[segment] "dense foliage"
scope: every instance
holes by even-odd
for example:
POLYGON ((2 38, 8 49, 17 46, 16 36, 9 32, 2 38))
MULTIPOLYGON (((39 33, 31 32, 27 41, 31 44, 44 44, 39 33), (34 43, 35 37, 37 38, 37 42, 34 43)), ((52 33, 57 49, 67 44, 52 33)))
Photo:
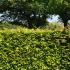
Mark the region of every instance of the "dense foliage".
POLYGON ((60 69, 65 70, 69 70, 70 68, 70 32, 68 32, 62 31, 64 32, 58 31, 54 31, 38 30, 31 30, 23 29, 25 30, 20 29, 16 30, 10 29, 12 30, 1 30, 0 33, 0 69, 3 70, 62 70, 60 69))
POLYGON ((55 14, 60 16, 60 18, 64 24, 65 28, 67 25, 69 19, 70 21, 70 0, 49 0, 49 6, 48 4, 49 8, 48 8, 51 14, 55 14))
POLYGON ((0 12, 4 12, 4 15, 3 16, 8 18, 9 16, 10 20, 12 18, 13 19, 15 23, 19 23, 17 22, 23 23, 24 20, 27 20, 28 24, 28 27, 31 28, 34 26, 38 27, 45 24, 46 22, 46 16, 47 18, 46 13, 47 15, 45 7, 45 1, 47 3, 48 0, 47 1, 41 0, 2 0, 0 3, 2 3, 0 5, 1 9, 0 7, 0 12))
POLYGON ((54 15, 59 15, 61 19, 64 24, 64 26, 68 26, 67 25, 68 20, 70 20, 70 0, 1 0, 0 3, 0 13, 1 11, 4 15, 2 16, 7 17, 14 19, 14 22, 18 23, 19 22, 23 23, 22 20, 27 20, 29 28, 32 28, 34 26, 38 27, 44 25, 46 23, 46 19, 49 15, 54 14, 52 15, 56 14, 54 15))

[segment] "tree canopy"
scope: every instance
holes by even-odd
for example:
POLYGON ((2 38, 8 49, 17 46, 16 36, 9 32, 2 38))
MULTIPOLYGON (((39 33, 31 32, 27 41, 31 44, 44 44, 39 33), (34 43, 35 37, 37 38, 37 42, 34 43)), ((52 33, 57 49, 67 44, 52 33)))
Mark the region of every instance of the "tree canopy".
POLYGON ((0 3, 1 3, 0 6, 1 7, 0 10, 1 12, 5 12, 5 14, 9 17, 14 19, 15 21, 17 18, 17 21, 25 19, 28 21, 29 27, 33 26, 32 25, 32 23, 37 23, 37 27, 38 26, 41 25, 43 22, 43 25, 46 21, 47 14, 46 16, 47 12, 46 14, 46 8, 45 4, 48 3, 48 0, 47 1, 41 0, 1 0, 0 3), (8 14, 6 13, 8 10, 8 14), (30 16, 33 15, 33 17, 30 16), (39 24, 39 25, 38 25, 38 24, 39 24))
POLYGON ((66 25, 67 27, 67 23, 70 18, 70 0, 1 0, 0 3, 0 12, 5 13, 5 16, 15 19, 13 20, 16 21, 25 20, 23 19, 27 20, 29 27, 32 27, 32 23, 35 23, 36 26, 38 26, 42 24, 46 23, 46 18, 48 17, 48 13, 50 15, 56 14, 54 15, 59 15, 61 20, 63 21, 65 27, 66 25))
POLYGON ((63 21, 64 25, 64 26, 68 26, 67 25, 68 20, 70 20, 70 0, 51 0, 53 1, 49 0, 50 1, 48 7, 49 5, 49 8, 50 14, 54 14, 59 15, 61 20, 63 21))

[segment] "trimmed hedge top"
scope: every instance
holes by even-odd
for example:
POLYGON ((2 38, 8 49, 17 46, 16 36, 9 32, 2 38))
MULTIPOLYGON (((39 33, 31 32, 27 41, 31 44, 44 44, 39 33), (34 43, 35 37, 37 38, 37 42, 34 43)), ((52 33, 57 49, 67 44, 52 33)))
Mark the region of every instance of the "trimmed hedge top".
POLYGON ((15 30, 11 29, 12 30, 4 30, 0 31, 0 69, 3 70, 69 70, 70 68, 70 39, 69 35, 70 36, 69 32, 54 31, 46 30, 48 31, 44 30, 46 31, 42 30, 30 30, 26 29, 22 30, 23 29, 18 30, 20 29, 15 30))

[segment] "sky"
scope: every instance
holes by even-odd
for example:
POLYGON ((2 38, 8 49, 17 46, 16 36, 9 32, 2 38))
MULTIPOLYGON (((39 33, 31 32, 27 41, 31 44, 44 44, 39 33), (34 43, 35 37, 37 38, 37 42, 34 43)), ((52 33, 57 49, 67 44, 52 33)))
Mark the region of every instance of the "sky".
POLYGON ((2 15, 1 13, 0 16, 2 15))
POLYGON ((54 16, 53 14, 52 19, 50 18, 47 19, 49 23, 50 22, 58 22, 58 18, 59 16, 58 15, 54 16))

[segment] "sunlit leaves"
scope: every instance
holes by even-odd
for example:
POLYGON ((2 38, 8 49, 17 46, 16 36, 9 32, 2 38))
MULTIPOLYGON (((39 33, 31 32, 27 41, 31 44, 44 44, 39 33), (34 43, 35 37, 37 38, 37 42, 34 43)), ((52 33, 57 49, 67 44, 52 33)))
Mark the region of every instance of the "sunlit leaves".
POLYGON ((69 32, 63 32, 57 31, 59 32, 55 31, 54 32, 50 31, 52 32, 47 31, 43 31, 41 30, 40 32, 39 28, 37 31, 33 30, 23 29, 25 30, 19 30, 19 32, 16 28, 14 32, 14 30, 4 30, 0 31, 0 40, 1 38, 0 43, 0 69, 7 70, 7 69, 10 70, 15 70, 13 69, 18 70, 16 69, 21 70, 19 69, 24 70, 42 70, 47 69, 45 70, 49 69, 51 70, 51 69, 55 70, 58 69, 56 70, 63 69, 69 69, 70 65, 69 67, 70 63, 69 61, 70 59, 70 51, 69 53, 70 49, 70 42, 68 40, 69 32))

